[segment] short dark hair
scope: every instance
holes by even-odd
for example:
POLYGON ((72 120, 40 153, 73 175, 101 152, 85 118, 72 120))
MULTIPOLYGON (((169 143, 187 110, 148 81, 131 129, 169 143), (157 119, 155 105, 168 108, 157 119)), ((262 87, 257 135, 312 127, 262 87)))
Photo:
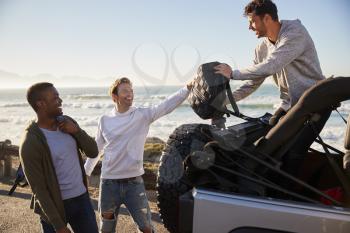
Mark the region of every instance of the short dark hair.
POLYGON ((262 17, 266 14, 269 14, 274 21, 277 21, 278 19, 278 11, 276 5, 270 0, 254 0, 247 4, 244 11, 244 16, 246 16, 249 14, 253 13, 258 16, 262 17))
POLYGON ((111 95, 112 97, 112 94, 118 95, 118 88, 122 83, 126 83, 131 85, 132 87, 132 83, 127 77, 124 77, 120 78, 116 80, 115 81, 111 86, 109 90, 110 97, 111 95))
POLYGON ((28 103, 29 103, 36 113, 38 109, 37 108, 36 102, 43 99, 43 98, 42 94, 49 88, 50 88, 54 87, 52 83, 45 82, 42 82, 34 84, 27 90, 27 95, 26 95, 28 103))

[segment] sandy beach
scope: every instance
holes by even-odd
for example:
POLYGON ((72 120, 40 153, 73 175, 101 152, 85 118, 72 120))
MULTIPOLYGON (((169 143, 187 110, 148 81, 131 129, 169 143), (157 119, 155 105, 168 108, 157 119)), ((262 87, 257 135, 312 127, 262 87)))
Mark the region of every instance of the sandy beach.
MULTIPOLYGON (((18 187, 12 196, 6 195, 11 187, 11 180, 2 178, 0 181, 0 204, 1 208, 0 215, 0 233, 26 233, 30 232, 32 233, 41 232, 38 216, 32 212, 29 208, 31 193, 30 189, 28 186, 24 188, 18 187)), ((134 233, 138 232, 136 227, 126 208, 123 205, 119 214, 117 226, 117 232, 124 233, 134 233)), ((159 216, 156 201, 156 193, 152 190, 148 190, 147 193, 152 214, 153 223, 157 233, 167 233, 168 231, 164 227, 159 216)), ((97 211, 98 189, 96 188, 90 188, 89 190, 91 197, 93 206, 95 210, 97 220, 99 223, 99 216, 97 211)))

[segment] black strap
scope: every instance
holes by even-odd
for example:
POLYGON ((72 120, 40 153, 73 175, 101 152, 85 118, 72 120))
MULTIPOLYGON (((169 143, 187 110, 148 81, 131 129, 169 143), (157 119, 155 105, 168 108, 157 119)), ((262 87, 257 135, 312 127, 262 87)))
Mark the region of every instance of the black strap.
POLYGON ((326 156, 330 165, 341 183, 345 192, 347 196, 350 196, 350 182, 347 178, 345 174, 336 162, 328 149, 327 145, 326 145, 322 139, 319 134, 315 133, 317 132, 313 123, 314 122, 310 122, 310 126, 311 126, 315 134, 317 134, 317 137, 318 141, 321 145, 326 153, 326 156))
POLYGON ((238 107, 236 103, 232 94, 231 88, 229 82, 227 82, 226 87, 227 95, 231 104, 232 107, 235 113, 235 115, 239 116, 240 114, 238 107))
POLYGON ((24 187, 29 184, 28 183, 25 177, 21 163, 18 168, 16 173, 16 177, 15 181, 13 185, 8 193, 9 196, 11 196, 19 184, 21 187, 24 187), (20 184, 23 180, 24 182, 24 184, 22 185, 20 184))
POLYGON ((336 112, 338 113, 345 123, 346 125, 347 123, 347 121, 338 110, 339 109, 335 109, 336 112))
POLYGON ((228 83, 226 85, 226 89, 228 98, 232 107, 234 111, 227 109, 225 113, 234 115, 235 116, 247 121, 260 121, 260 119, 258 118, 254 118, 243 115, 245 114, 240 113, 239 109, 236 103, 232 94, 231 88, 228 81, 228 83))

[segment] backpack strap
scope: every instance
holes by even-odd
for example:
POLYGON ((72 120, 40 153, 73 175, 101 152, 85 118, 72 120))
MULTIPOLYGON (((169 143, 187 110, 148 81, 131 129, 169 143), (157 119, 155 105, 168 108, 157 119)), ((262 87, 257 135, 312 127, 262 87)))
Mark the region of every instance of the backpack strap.
POLYGON ((328 149, 327 145, 326 145, 322 139, 319 134, 316 133, 317 132, 313 123, 313 122, 310 121, 310 125, 312 128, 314 132, 317 136, 317 138, 319 142, 323 148, 326 154, 328 161, 334 172, 338 178, 343 187, 344 190, 347 196, 350 196, 350 181, 349 181, 347 176, 343 170, 341 169, 328 149))
POLYGON ((27 186, 25 185, 28 185, 28 183, 25 177, 21 163, 20 164, 18 168, 16 173, 16 177, 15 181, 13 185, 8 193, 9 196, 11 196, 19 184, 21 187, 27 186), (24 184, 22 185, 20 184, 23 180, 24 182, 24 184))
POLYGON ((226 87, 227 95, 233 109, 236 115, 239 116, 240 114, 238 107, 236 103, 232 94, 231 88, 229 82, 227 82, 226 87))
POLYGON ((226 87, 227 95, 231 105, 234 111, 232 111, 226 108, 226 114, 231 114, 244 120, 249 121, 262 121, 258 118, 254 118, 243 115, 245 114, 240 113, 239 109, 236 103, 232 94, 231 88, 229 84, 229 82, 227 82, 226 87))

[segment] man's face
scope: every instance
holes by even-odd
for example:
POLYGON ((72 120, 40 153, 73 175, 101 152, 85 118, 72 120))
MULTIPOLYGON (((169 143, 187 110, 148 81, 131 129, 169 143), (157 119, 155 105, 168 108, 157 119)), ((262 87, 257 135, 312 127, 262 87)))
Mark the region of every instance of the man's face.
POLYGON ((267 28, 265 20, 266 15, 265 15, 262 17, 258 16, 253 13, 252 14, 248 14, 247 18, 248 18, 249 25, 249 29, 255 32, 257 38, 265 37, 266 36, 267 28))
POLYGON ((122 106, 128 107, 132 106, 134 95, 133 90, 131 85, 127 83, 123 83, 118 86, 118 95, 114 95, 113 93, 113 100, 122 106))
POLYGON ((63 114, 62 109, 62 100, 59 96, 59 94, 55 87, 51 87, 42 93, 42 99, 37 102, 38 110, 45 114, 47 116, 51 118, 55 118, 58 116, 63 114))

